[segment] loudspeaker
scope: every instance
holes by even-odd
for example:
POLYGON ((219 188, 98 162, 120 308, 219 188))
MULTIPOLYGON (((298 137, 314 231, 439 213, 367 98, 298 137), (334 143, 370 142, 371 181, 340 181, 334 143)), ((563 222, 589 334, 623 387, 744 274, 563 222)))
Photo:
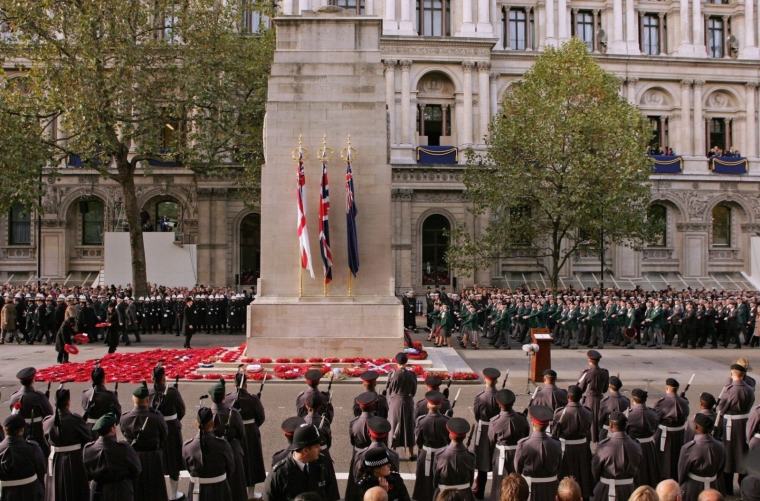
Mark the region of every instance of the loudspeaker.
POLYGON ((79 202, 79 209, 80 213, 87 213, 89 212, 88 203, 87 201, 81 200, 79 202))

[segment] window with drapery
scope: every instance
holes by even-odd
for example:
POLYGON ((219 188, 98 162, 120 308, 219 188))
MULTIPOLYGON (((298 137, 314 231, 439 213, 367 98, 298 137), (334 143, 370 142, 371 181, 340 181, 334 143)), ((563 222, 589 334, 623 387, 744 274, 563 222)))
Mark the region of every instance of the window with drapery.
POLYGON ((506 8, 506 6, 503 21, 504 25, 503 30, 507 34, 504 38, 504 48, 508 48, 511 50, 532 50, 533 44, 532 42, 534 30, 534 15, 532 11, 528 15, 528 9, 521 7, 516 7, 506 8))
POLYGON ((660 48, 660 20, 658 14, 644 14, 642 22, 642 50, 645 55, 659 55, 661 51, 660 48))
POLYGON ((653 204, 647 208, 647 220, 649 224, 658 226, 659 230, 650 242, 648 242, 648 245, 654 247, 663 247, 667 246, 667 233, 666 228, 667 214, 667 210, 665 206, 660 204, 653 204))
POLYGON ((419 35, 426 36, 450 36, 451 28, 450 0, 417 0, 417 30, 419 35))
POLYGON ((730 247, 731 243, 731 208, 723 205, 718 205, 713 208, 712 215, 712 245, 715 246, 730 247))
POLYGON ((575 17, 575 35, 584 42, 586 43, 589 52, 592 52, 594 48, 594 29, 593 14, 589 11, 578 11, 575 17))
POLYGON ((9 245, 29 245, 31 242, 31 210, 19 204, 14 204, 10 210, 9 219, 9 245))
POLYGON ((90 200, 84 201, 80 204, 80 208, 82 219, 82 245, 103 245, 104 217, 104 204, 96 200, 90 200))
POLYGON ((722 18, 718 17, 709 17, 707 23, 707 52, 709 57, 718 58, 724 57, 724 50, 725 28, 722 18))
POLYGON ((449 237, 450 224, 448 220, 445 216, 438 214, 427 217, 423 223, 422 230, 422 285, 448 284, 450 280, 449 266, 445 259, 445 255, 449 247, 450 240, 449 237))

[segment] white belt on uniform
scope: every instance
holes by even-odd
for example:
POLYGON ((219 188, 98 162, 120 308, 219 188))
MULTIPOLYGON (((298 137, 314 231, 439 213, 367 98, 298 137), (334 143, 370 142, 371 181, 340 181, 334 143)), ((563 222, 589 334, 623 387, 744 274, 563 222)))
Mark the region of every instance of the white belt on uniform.
POLYGON ((53 476, 53 462, 55 454, 60 453, 70 452, 82 449, 82 444, 74 444, 76 445, 64 446, 60 447, 52 446, 50 448, 50 452, 48 460, 48 475, 53 476))
POLYGON ((609 433, 610 429, 609 425, 603 425, 602 427, 603 429, 608 431, 609 433))
POLYGON ((430 476, 431 463, 433 454, 438 453, 446 448, 445 447, 435 448, 424 446, 421 448, 426 451, 425 460, 425 476, 430 476))
POLYGON ((256 419, 254 418, 246 420, 244 420, 242 421, 244 425, 253 424, 257 423, 256 422, 256 419))
POLYGON ((529 493, 532 488, 532 483, 548 483, 552 482, 557 481, 557 476, 545 477, 531 477, 523 475, 523 476, 527 483, 529 487, 529 493))
POLYGON ((760 439, 760 433, 757 433, 752 436, 755 438, 756 438, 760 439))
POLYGON ((710 489, 710 484, 716 480, 717 476, 705 477, 694 474, 690 472, 688 475, 690 479, 703 483, 704 490, 710 489))
POLYGON ((467 489, 471 488, 469 483, 466 484, 450 485, 446 485, 440 484, 438 485, 438 489, 442 491, 443 490, 448 488, 460 490, 467 489))
POLYGON ((561 445, 561 449, 564 455, 566 445, 576 445, 585 444, 586 442, 586 438, 578 439, 567 440, 567 439, 560 438, 561 445))
POLYGON ((12 480, 0 481, 0 487, 12 487, 21 486, 25 485, 30 484, 38 480, 38 477, 35 475, 24 479, 16 480, 12 480))
POLYGON ((517 445, 501 445, 497 444, 496 447, 500 452, 498 461, 498 474, 503 475, 504 464, 506 459, 506 451, 515 450, 517 449, 517 445))
POLYGON ((609 486, 608 491, 608 497, 609 501, 615 501, 616 497, 615 487, 621 485, 632 485, 634 481, 632 478, 628 479, 612 479, 601 477, 600 482, 609 486))
POLYGON ((87 424, 93 424, 97 423, 98 419, 92 418, 88 418, 86 421, 87 424))
POLYGON ((200 496, 200 485, 215 484, 226 480, 226 473, 223 474, 216 477, 201 478, 199 477, 190 477, 190 480, 193 484, 193 501, 198 501, 200 496))
POLYGON ((667 432, 670 431, 672 432, 685 430, 687 425, 685 422, 682 426, 670 427, 663 425, 657 425, 662 431, 660 443, 660 451, 664 451, 666 442, 667 432))
POLYGON ((645 443, 649 443, 654 441, 654 436, 649 436, 651 437, 636 438, 636 439, 640 444, 645 443))
POLYGON ((725 414, 724 417, 726 424, 726 434, 725 441, 731 441, 732 420, 737 420, 748 419, 750 415, 748 414, 737 415, 725 414))
POLYGON ((176 413, 171 415, 165 416, 164 417, 165 421, 177 420, 178 416, 176 413))
POLYGON ((489 421, 486 421, 478 420, 477 426, 478 426, 476 434, 475 443, 476 446, 480 445, 479 444, 480 439, 481 435, 482 427, 489 424, 489 421))

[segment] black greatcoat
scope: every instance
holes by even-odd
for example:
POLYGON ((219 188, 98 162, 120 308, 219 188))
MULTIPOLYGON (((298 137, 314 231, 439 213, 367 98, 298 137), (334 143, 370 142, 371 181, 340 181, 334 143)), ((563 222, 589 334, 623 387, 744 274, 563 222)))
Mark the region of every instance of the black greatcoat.
POLYGON ((235 466, 233 473, 228 479, 231 492, 231 497, 232 501, 247 501, 247 495, 244 460, 247 446, 245 430, 240 413, 237 409, 232 409, 226 406, 224 402, 212 403, 211 408, 214 418, 214 434, 218 437, 226 439, 232 449, 235 466))
POLYGON ((530 435, 530 427, 525 416, 510 409, 509 411, 502 411, 489 422, 488 437, 491 449, 494 451, 492 461, 492 472, 493 478, 490 497, 490 501, 499 501, 502 479, 514 472, 514 457, 518 441, 530 435))
POLYGON ((391 425, 391 433, 392 447, 414 447, 414 423, 413 419, 414 407, 414 399, 417 389, 417 379, 415 374, 407 370, 398 369, 390 376, 391 380, 388 386, 388 397, 389 409, 388 420, 391 425))
POLYGON ((90 501, 134 501, 134 485, 137 481, 142 469, 139 457, 126 441, 117 441, 114 435, 107 437, 101 437, 85 446, 83 452, 84 467, 88 477, 92 481, 90 501))
POLYGON ((84 468, 82 454, 82 447, 91 441, 91 429, 79 415, 71 413, 68 409, 60 409, 59 414, 60 426, 55 426, 55 416, 48 416, 43 423, 43 428, 46 439, 51 446, 57 447, 80 446, 76 450, 61 452, 55 452, 52 461, 49 461, 45 495, 45 501, 77 501, 89 499, 90 493, 89 483, 84 468))
POLYGON ((226 406, 232 406, 236 399, 235 409, 239 409, 245 430, 245 440, 247 444, 246 454, 244 460, 246 468, 246 485, 251 487, 266 480, 266 467, 264 461, 260 428, 265 421, 265 411, 258 396, 250 393, 245 389, 241 388, 238 395, 237 391, 227 394, 225 402, 226 406))
POLYGON ((164 417, 167 427, 166 440, 160 444, 162 456, 164 474, 168 475, 173 479, 178 479, 180 472, 183 468, 182 457, 182 421, 186 411, 185 404, 179 391, 173 387, 169 387, 165 384, 155 384, 149 393, 149 403, 150 407, 160 412, 164 417))
POLYGON ((476 466, 476 460, 475 456, 472 452, 468 451, 464 443, 460 442, 451 442, 442 452, 436 455, 434 468, 435 472, 433 481, 436 489, 433 495, 432 499, 436 499, 443 487, 463 486, 457 490, 463 495, 464 501, 474 501, 475 497, 471 487, 474 481, 474 477, 476 466))
POLYGON ((44 437, 42 422, 43 418, 53 414, 53 410, 49 400, 44 393, 36 390, 31 386, 22 386, 22 388, 13 393, 9 401, 11 412, 15 403, 21 401, 21 407, 20 412, 26 420, 27 428, 24 433, 27 435, 31 426, 31 435, 34 440, 40 447, 45 458, 49 456, 50 449, 44 437), (33 415, 34 422, 30 423, 33 415))
MULTIPOLYGON (((199 491, 199 501, 208 501, 229 500, 232 496, 228 480, 233 475, 235 464, 232 449, 227 441, 217 437, 211 432, 198 432, 195 437, 184 442, 182 449, 182 457, 185 468, 193 478, 214 478, 224 474, 227 478, 217 483, 194 485, 199 491)), ((189 494, 190 501, 192 501, 192 494, 189 494)))
POLYGON ((318 459, 308 464, 308 472, 304 472, 296 462, 291 452, 286 458, 275 465, 266 480, 264 496, 266 501, 290 501, 300 494, 306 492, 315 492, 325 501, 338 501, 340 497, 337 484, 334 480, 335 474, 331 462, 326 459, 324 455, 320 454, 318 459))
POLYGON ((45 460, 39 446, 33 442, 28 442, 21 436, 7 436, 0 444, 0 482, 30 478, 36 475, 37 480, 27 484, 13 487, 2 486, 1 496, 3 501, 42 501, 44 497, 44 486, 43 481, 45 474, 45 460))
MULTIPOLYGON (((116 394, 112 391, 106 389, 105 385, 93 385, 93 387, 83 392, 82 399, 83 417, 88 425, 89 429, 92 430, 92 426, 96 423, 99 418, 108 413, 112 405, 116 408, 115 415, 121 417, 122 410, 121 405, 116 394)), ((95 440, 99 437, 92 431, 92 440, 95 440)))
POLYGON ((612 432, 608 438, 601 441, 598 446, 592 462, 592 469, 595 480, 598 482, 594 490, 593 501, 604 501, 609 499, 609 489, 615 489, 616 499, 624 500, 629 498, 633 491, 638 487, 635 483, 635 475, 640 466, 642 460, 641 445, 624 432, 612 432), (616 485, 612 486, 605 483, 600 479, 617 480, 632 480, 632 483, 625 485, 616 485))
POLYGON ((137 453, 143 470, 135 484, 135 501, 167 501, 168 497, 163 472, 163 463, 160 445, 165 441, 167 434, 167 426, 163 415, 150 407, 136 407, 131 411, 122 414, 120 425, 122 433, 137 453))

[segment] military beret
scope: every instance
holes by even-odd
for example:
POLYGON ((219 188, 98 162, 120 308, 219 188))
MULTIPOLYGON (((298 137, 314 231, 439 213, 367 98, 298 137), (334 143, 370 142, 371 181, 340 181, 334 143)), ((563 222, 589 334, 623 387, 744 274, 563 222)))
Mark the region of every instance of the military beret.
POLYGON ((91 374, 91 378, 92 382, 96 382, 102 381, 105 377, 105 372, 103 368, 99 367, 95 367, 92 371, 91 374))
POLYGON ((714 422, 712 418, 711 418, 705 414, 701 413, 697 413, 694 419, 695 423, 702 427, 708 432, 712 430, 714 426, 714 422))
POLYGON ((672 378, 668 378, 666 381, 666 386, 678 388, 680 385, 678 381, 676 379, 672 378))
POLYGON ((28 380, 33 378, 37 372, 35 368, 31 367, 28 367, 21 370, 17 373, 16 378, 23 381, 24 380, 28 380))
POLYGON ((107 413, 97 420, 92 429, 97 433, 101 435, 106 435, 116 424, 118 420, 115 414, 111 412, 107 413))
POLYGON ((405 364, 408 362, 408 358, 406 354, 404 353, 399 353, 395 356, 394 360, 399 364, 405 364))
POLYGON ((496 400, 498 404, 503 405, 510 405, 514 403, 516 398, 515 394, 511 390, 507 389, 503 389, 498 391, 496 395, 496 400))
POLYGON ((646 399, 648 396, 648 392, 644 390, 639 388, 636 388, 632 390, 632 396, 635 398, 642 399, 646 399))
POLYGON ((553 417, 553 412, 548 406, 540 405, 531 406, 529 411, 532 420, 537 423, 543 425, 547 424, 551 421, 553 417))
POLYGON ((383 466, 390 463, 387 452, 385 448, 371 448, 365 453, 364 460, 364 466, 372 468, 383 466))
POLYGON ((625 423, 627 422, 627 418, 624 413, 618 411, 614 411, 616 412, 613 412, 609 415, 608 420, 611 423, 625 423))
POLYGON ((147 381, 143 380, 140 385, 132 392, 133 396, 139 399, 143 399, 148 398, 149 394, 149 390, 147 386, 147 381))
POLYGON ((704 392, 700 394, 699 399, 701 403, 705 404, 708 408, 712 408, 716 403, 716 401, 715 397, 711 394, 707 392, 704 392))
POLYGON ((297 416, 293 416, 286 419, 282 422, 281 427, 286 436, 293 436, 295 430, 299 428, 303 424, 305 424, 305 420, 301 417, 297 416))
POLYGON ((557 376, 557 372, 551 369, 547 369, 543 372, 543 376, 546 377, 556 378, 557 376))
POLYGON ((379 378, 379 373, 375 371, 366 371, 365 372, 361 374, 360 378, 364 381, 375 381, 379 378))
POLYGON ((617 377, 613 376, 609 378, 609 383, 607 383, 611 386, 613 386, 617 389, 620 389, 623 385, 622 381, 617 377))
POLYGON ((288 449, 292 451, 315 445, 320 443, 320 435, 316 425, 304 423, 296 429, 293 435, 293 442, 288 449))
POLYGON ((359 406, 364 407, 369 406, 373 404, 377 401, 377 394, 371 391, 366 391, 355 397, 355 401, 359 406))
POLYGON ((3 426, 9 430, 16 430, 21 429, 25 427, 25 420, 22 414, 13 414, 5 418, 3 422, 3 426))
POLYGON ((470 423, 466 420, 462 418, 456 417, 449 420, 446 425, 448 430, 450 434, 459 438, 464 438, 470 430, 470 423))
POLYGON ((213 418, 213 413, 210 408, 203 407, 199 409, 196 418, 196 420, 199 425, 203 426, 209 423, 213 418))
POLYGON ((581 397, 583 392, 579 385, 572 385, 568 387, 568 395, 572 396, 576 402, 581 397))
POLYGON ((321 406, 323 402, 322 394, 316 391, 309 394, 306 398, 306 405, 312 408, 317 408, 321 406))
POLYGON ((225 380, 222 378, 220 378, 218 383, 213 386, 209 389, 209 396, 213 399, 211 400, 220 401, 225 395, 225 380))
POLYGON ((483 373, 484 377, 489 380, 494 380, 498 379, 501 375, 501 373, 498 369, 492 368, 484 368, 483 373))
POLYGON ((371 437, 381 439, 386 437, 391 430, 391 426, 388 420, 382 417, 377 416, 367 421, 367 426, 371 437))
POLYGON ((602 356, 598 351, 594 350, 588 350, 586 354, 588 359, 593 360, 599 360, 603 357, 602 356))
POLYGON ((429 391, 425 393, 425 398, 428 403, 434 405, 440 405, 444 398, 443 394, 439 391, 433 390, 434 391, 429 391))
POLYGON ((433 387, 437 387, 441 385, 442 384, 442 380, 439 376, 431 375, 426 377, 425 381, 425 385, 433 387))
POLYGON ((165 370, 163 366, 162 365, 158 365, 156 366, 155 366, 152 372, 152 376, 154 381, 156 381, 164 377, 165 375, 165 370))
POLYGON ((309 382, 316 382, 320 381, 323 375, 321 371, 317 369, 311 369, 304 374, 304 378, 309 382))
POLYGON ((743 366, 739 364, 733 364, 730 366, 730 370, 734 370, 742 372, 742 373, 746 373, 746 368, 743 366))

